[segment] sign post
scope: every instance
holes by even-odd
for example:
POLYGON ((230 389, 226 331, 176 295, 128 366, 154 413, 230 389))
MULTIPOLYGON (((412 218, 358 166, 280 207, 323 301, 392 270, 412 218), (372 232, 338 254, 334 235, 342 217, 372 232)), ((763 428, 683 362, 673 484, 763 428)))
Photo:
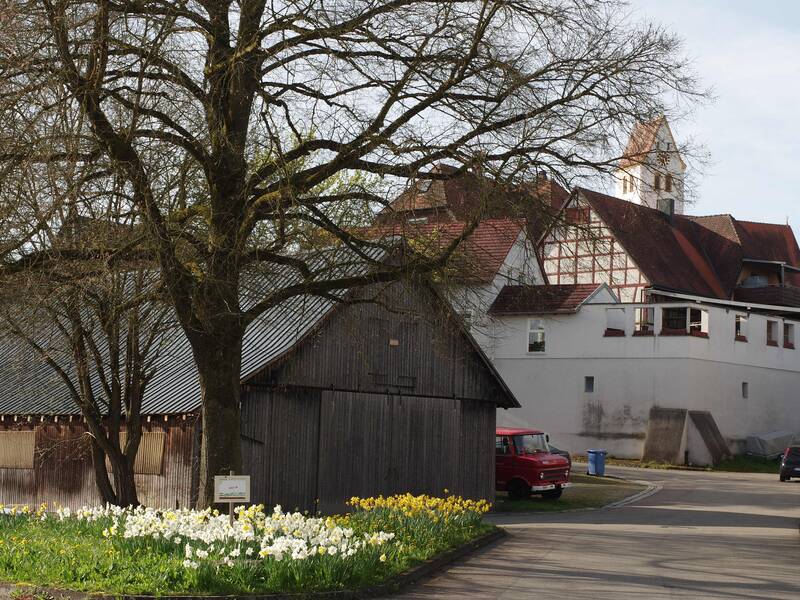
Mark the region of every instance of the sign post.
POLYGON ((230 471, 230 476, 215 476, 214 481, 214 503, 229 503, 229 518, 232 527, 234 520, 234 503, 250 503, 250 476, 243 475, 239 476, 234 475, 234 471, 230 471))

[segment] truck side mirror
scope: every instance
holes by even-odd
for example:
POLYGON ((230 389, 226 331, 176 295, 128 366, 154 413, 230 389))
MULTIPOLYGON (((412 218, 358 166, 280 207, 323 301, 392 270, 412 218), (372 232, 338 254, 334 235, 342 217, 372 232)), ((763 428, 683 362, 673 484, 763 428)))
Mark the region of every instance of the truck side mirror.
POLYGON ((545 434, 545 438, 547 443, 551 442, 550 441, 550 437, 549 434, 545 434))

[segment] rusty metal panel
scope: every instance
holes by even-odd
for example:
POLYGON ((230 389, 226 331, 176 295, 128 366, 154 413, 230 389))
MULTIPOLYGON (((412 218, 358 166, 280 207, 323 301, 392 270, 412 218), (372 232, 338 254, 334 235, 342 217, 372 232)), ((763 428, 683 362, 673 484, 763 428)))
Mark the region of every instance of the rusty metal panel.
POLYGON ((34 469, 35 438, 35 431, 31 430, 24 431, 0 431, 0 468, 21 469, 34 469))
MULTIPOLYGON (((45 422, 35 427, 35 455, 33 469, 0 468, 0 504, 39 504, 43 502, 74 508, 101 503, 97 491, 90 449, 91 441, 83 422, 65 423, 45 422)), ((163 508, 191 507, 196 437, 196 429, 194 419, 173 419, 169 422, 147 424, 145 434, 147 441, 142 445, 146 459, 142 469, 155 470, 158 465, 159 474, 135 474, 139 501, 148 506, 163 508)), ((0 423, 0 434, 15 432, 34 433, 34 426, 24 423, 0 423)))
MULTIPOLYGON (((162 474, 166 433, 163 431, 152 431, 142 433, 138 450, 134 463, 134 474, 158 475, 162 474)), ((120 446, 124 448, 127 441, 127 431, 120 431, 120 446)), ((109 472, 113 472, 112 466, 109 460, 106 458, 106 466, 109 472)))

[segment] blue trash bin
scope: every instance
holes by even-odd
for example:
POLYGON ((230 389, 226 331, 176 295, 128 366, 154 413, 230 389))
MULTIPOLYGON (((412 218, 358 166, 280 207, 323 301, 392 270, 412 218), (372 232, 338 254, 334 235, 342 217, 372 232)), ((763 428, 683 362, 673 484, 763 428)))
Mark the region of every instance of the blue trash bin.
POLYGON ((599 476, 604 476, 605 472, 605 456, 607 455, 607 451, 602 449, 591 449, 587 451, 588 463, 588 469, 587 473, 590 475, 599 476))

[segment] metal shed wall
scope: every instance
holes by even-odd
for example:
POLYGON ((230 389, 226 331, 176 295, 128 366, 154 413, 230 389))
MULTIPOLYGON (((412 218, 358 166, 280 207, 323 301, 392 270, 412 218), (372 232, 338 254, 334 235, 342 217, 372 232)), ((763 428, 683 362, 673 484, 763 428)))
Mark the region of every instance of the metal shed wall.
MULTIPOLYGON (((84 424, 77 419, 73 422, 37 421, 0 421, 0 430, 34 430, 36 437, 36 451, 33 469, 18 469, 0 468, 0 504, 20 504, 37 505, 43 502, 73 508, 100 503, 96 489, 89 442, 84 424)), ((143 426, 146 431, 163 432, 165 436, 162 471, 157 475, 135 475, 140 501, 146 505, 166 508, 190 506, 196 493, 193 489, 192 471, 196 453, 196 427, 194 418, 173 418, 166 422, 152 422, 143 426)))

